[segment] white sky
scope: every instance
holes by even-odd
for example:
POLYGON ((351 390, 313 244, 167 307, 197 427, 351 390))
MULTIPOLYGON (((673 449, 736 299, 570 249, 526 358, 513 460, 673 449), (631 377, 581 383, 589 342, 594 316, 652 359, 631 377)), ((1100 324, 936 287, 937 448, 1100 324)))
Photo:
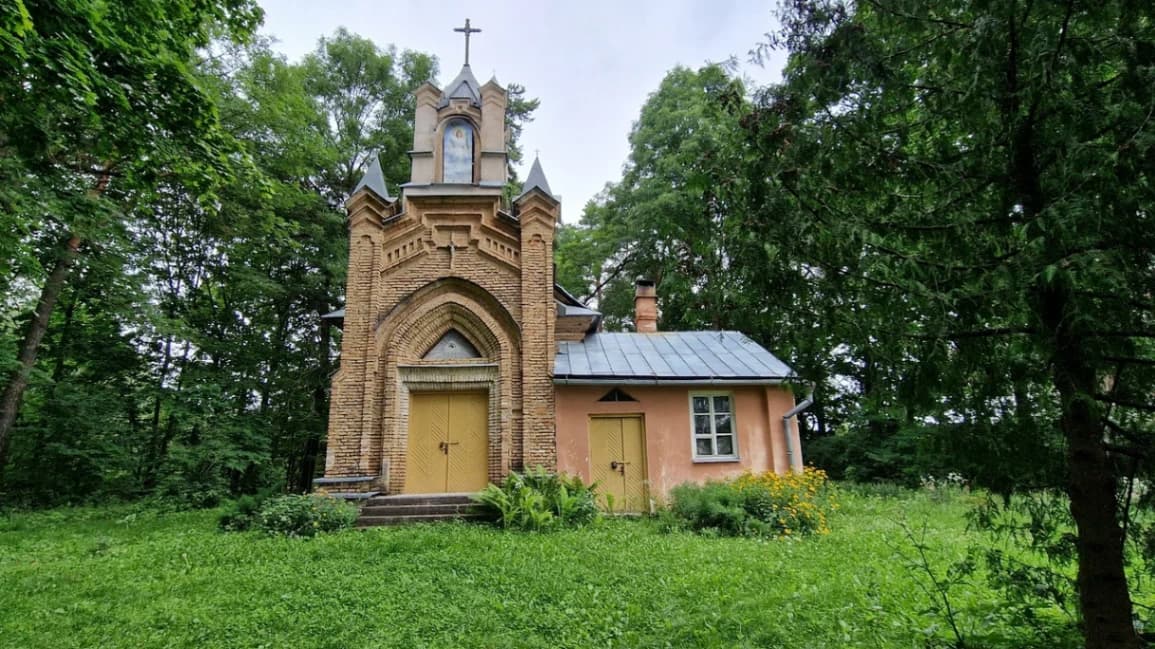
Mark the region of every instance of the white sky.
MULTIPOLYGON (((454 78, 464 61, 464 38, 452 28, 462 26, 467 16, 482 33, 471 36, 470 66, 482 84, 495 73, 500 84, 515 82, 526 86, 528 96, 542 100, 533 122, 525 127, 521 141, 527 158, 518 170, 523 180, 537 150, 553 192, 562 199, 564 222, 577 223, 585 204, 609 182, 618 181, 629 152, 627 136, 647 96, 655 91, 667 71, 678 64, 694 67, 736 56, 742 64, 742 72, 759 85, 778 79, 783 60, 778 59, 760 68, 747 63, 749 51, 773 28, 773 2, 764 0, 574 1, 549 0, 486 2, 414 0, 260 0, 266 12, 264 32, 278 40, 274 47, 294 61, 316 48, 317 41, 342 26, 383 46, 392 45, 435 55, 440 61, 439 87, 454 78)), ((388 178, 391 188, 409 179, 388 178)))

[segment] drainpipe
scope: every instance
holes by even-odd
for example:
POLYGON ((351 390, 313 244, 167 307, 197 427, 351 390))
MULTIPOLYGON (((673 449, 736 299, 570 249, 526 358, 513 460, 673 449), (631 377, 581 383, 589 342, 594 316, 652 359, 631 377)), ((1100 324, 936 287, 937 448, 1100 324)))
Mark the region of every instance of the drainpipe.
POLYGON ((801 462, 795 463, 795 452, 791 432, 791 419, 812 405, 814 400, 814 384, 810 382, 806 398, 783 416, 784 433, 788 464, 793 471, 797 472, 801 472, 801 462))

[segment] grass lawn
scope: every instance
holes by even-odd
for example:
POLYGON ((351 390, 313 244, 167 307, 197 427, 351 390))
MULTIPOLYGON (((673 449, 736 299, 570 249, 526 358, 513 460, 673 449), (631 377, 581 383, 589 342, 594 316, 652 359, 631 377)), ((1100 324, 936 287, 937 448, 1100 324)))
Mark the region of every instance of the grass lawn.
MULTIPOLYGON (((936 503, 921 493, 883 497, 845 494, 829 535, 798 540, 764 541, 662 533, 649 521, 613 520, 589 529, 548 533, 507 533, 484 526, 456 523, 343 532, 308 540, 217 532, 214 511, 162 515, 123 508, 63 510, 0 517, 0 647, 292 647, 925 647, 929 634, 944 639, 941 616, 924 614, 930 602, 899 554, 914 554, 897 521, 921 528, 925 521, 932 560, 941 566, 964 555, 968 543, 962 498, 936 503)), ((978 579, 952 594, 969 625, 995 614, 994 597, 978 579)), ((990 626, 979 629, 983 645, 1007 645, 990 626)))

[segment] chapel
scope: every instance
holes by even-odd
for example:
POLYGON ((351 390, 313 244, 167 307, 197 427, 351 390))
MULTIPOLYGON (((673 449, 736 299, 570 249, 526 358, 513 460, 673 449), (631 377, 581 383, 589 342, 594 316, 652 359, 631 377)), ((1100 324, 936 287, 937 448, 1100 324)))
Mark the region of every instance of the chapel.
POLYGON ((494 78, 481 85, 468 63, 468 20, 466 63, 444 88, 427 82, 417 90, 409 179, 384 178, 377 157, 371 154, 365 175, 348 199, 349 256, 345 308, 327 316, 342 327, 340 367, 333 377, 324 476, 314 481, 319 490, 357 499, 376 495, 471 493, 514 472, 538 466, 595 480, 621 511, 648 511, 676 484, 752 472, 801 470, 802 459, 797 428, 791 421, 810 399, 796 406, 791 386, 800 384, 793 370, 739 331, 660 332, 658 287, 646 280, 637 282, 634 332, 602 332, 601 315, 554 281, 554 239, 562 208, 536 158, 520 190, 507 200, 508 161, 507 92, 494 78))

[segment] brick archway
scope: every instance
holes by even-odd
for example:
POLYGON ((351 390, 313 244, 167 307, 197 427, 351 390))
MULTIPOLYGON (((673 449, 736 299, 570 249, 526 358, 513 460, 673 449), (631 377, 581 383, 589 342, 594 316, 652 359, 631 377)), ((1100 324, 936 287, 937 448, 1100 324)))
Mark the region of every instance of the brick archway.
POLYGON ((496 482, 504 476, 521 452, 520 420, 513 415, 521 409, 521 371, 520 332, 509 313, 495 298, 479 286, 458 278, 447 278, 435 281, 413 292, 380 320, 376 333, 379 372, 374 401, 380 404, 379 438, 363 441, 365 450, 379 458, 382 478, 389 493, 401 492, 405 484, 410 395, 411 391, 486 391, 488 395, 488 419, 489 435, 487 462, 489 479, 496 482), (423 359, 425 352, 450 330, 456 330, 480 352, 480 358, 444 360, 423 359))

